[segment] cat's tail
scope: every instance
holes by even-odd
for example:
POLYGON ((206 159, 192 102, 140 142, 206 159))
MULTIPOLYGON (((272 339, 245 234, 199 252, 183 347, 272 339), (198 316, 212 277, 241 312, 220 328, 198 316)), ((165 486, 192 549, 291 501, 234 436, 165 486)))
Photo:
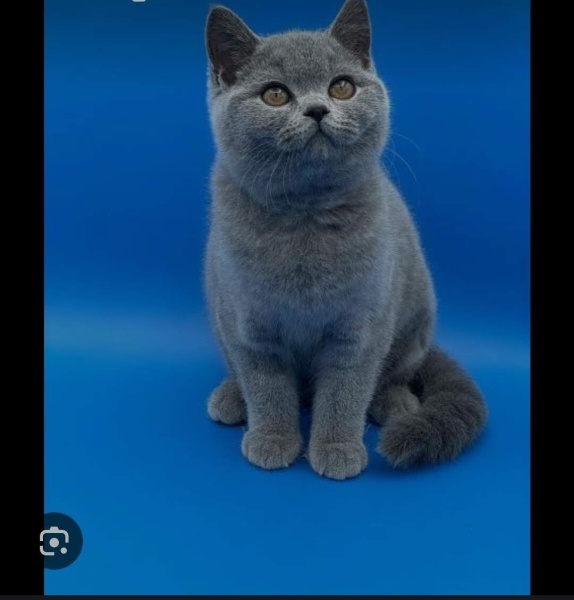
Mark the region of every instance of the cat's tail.
POLYGON ((440 349, 432 346, 417 373, 413 382, 413 388, 421 403, 409 404, 409 409, 392 414, 383 428, 378 450, 396 467, 406 468, 413 465, 439 463, 453 459, 467 446, 474 441, 485 425, 487 418, 487 410, 482 394, 472 379, 459 365, 440 349))

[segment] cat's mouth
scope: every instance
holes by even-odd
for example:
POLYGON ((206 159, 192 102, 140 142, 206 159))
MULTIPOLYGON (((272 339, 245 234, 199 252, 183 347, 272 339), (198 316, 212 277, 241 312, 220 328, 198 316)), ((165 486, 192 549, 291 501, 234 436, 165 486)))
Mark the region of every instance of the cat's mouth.
POLYGON ((325 131, 325 130, 319 123, 316 129, 309 138, 305 146, 310 146, 316 144, 323 144, 326 142, 335 147, 335 142, 331 135, 325 131))

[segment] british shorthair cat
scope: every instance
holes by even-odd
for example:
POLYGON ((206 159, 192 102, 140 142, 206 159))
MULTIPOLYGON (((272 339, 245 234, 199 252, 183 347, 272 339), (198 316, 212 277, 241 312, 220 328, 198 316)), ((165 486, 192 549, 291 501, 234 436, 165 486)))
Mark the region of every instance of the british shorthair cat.
POLYGON ((227 424, 248 424, 242 443, 243 455, 253 464, 268 470, 287 467, 300 456, 304 448, 299 416, 302 397, 311 399, 312 422, 306 457, 316 473, 340 481, 357 475, 368 465, 363 433, 368 417, 382 426, 378 450, 396 468, 451 460, 476 438, 486 422, 487 411, 480 390, 460 366, 432 343, 437 307, 431 276, 409 211, 379 162, 389 134, 390 101, 371 57, 371 25, 365 0, 347 0, 329 29, 317 31, 293 31, 260 38, 233 12, 217 5, 209 13, 206 36, 209 65, 209 110, 217 151, 211 182, 210 228, 205 259, 205 287, 212 324, 226 360, 228 376, 208 399, 208 413, 213 420, 227 424))

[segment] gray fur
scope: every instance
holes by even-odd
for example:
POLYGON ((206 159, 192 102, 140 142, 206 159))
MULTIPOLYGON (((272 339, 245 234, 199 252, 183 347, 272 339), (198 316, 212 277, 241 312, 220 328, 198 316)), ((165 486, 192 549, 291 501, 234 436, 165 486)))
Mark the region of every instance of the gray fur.
POLYGON ((414 224, 400 195, 379 164, 389 132, 390 99, 370 56, 370 26, 365 0, 348 0, 329 29, 322 31, 294 31, 262 38, 255 35, 234 13, 220 6, 210 10, 206 35, 210 62, 208 99, 217 155, 212 174, 211 222, 205 261, 205 287, 212 322, 229 370, 229 378, 214 391, 207 405, 210 418, 226 424, 248 423, 241 450, 250 462, 265 469, 284 467, 296 460, 303 450, 298 414, 302 397, 312 397, 312 424, 307 457, 315 472, 338 480, 358 475, 368 463, 363 438, 367 415, 383 426, 378 450, 396 467, 450 460, 475 438, 485 424, 486 410, 481 394, 469 376, 432 344, 436 312, 435 293, 414 224), (266 83, 281 83, 291 91, 291 102, 279 107, 268 106, 260 99, 266 83), (358 92, 350 100, 336 100, 327 95, 331 82, 342 75, 353 80, 358 92), (304 114, 315 105, 330 111, 320 124, 304 114))

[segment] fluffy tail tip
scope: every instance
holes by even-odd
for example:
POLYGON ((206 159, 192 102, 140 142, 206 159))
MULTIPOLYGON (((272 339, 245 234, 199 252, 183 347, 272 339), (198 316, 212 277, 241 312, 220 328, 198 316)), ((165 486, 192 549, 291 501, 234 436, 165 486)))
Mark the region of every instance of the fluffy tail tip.
POLYGON ((455 403, 453 398, 442 398, 433 398, 434 402, 423 404, 419 411, 401 414, 391 418, 381 432, 378 450, 395 468, 407 468, 415 466, 443 463, 451 460, 461 453, 464 448, 473 442, 485 425, 487 418, 486 406, 481 398, 459 398, 455 403))

